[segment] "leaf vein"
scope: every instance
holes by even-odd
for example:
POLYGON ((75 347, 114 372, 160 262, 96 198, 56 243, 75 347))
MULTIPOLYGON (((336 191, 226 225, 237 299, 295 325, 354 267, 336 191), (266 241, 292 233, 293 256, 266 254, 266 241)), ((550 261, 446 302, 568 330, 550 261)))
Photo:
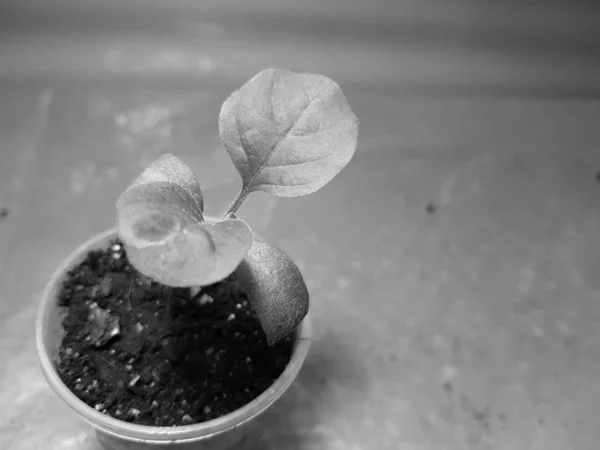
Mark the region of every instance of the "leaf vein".
POLYGON ((317 162, 331 158, 335 156, 335 154, 329 154, 327 155, 322 155, 315 158, 310 159, 299 162, 292 161, 290 162, 284 162, 277 164, 272 164, 267 168, 273 168, 291 166, 300 166, 312 163, 317 162))
MULTIPOLYGON (((309 107, 311 106, 315 99, 309 97, 309 102, 306 106, 302 112, 292 123, 283 134, 283 136, 277 143, 268 153, 265 159, 257 171, 253 174, 248 183, 248 189, 253 189, 252 185, 257 176, 262 172, 270 160, 272 156, 278 149, 281 144, 288 136, 290 131, 296 126, 299 121, 304 115, 309 107)), ((271 83, 271 107, 273 104, 273 91, 274 81, 272 78, 271 83)), ((238 134, 239 132, 239 125, 238 127, 238 134)), ((304 89, 304 90, 306 94, 306 89, 304 89)), ((236 116, 236 122, 237 120, 237 114, 236 116)))

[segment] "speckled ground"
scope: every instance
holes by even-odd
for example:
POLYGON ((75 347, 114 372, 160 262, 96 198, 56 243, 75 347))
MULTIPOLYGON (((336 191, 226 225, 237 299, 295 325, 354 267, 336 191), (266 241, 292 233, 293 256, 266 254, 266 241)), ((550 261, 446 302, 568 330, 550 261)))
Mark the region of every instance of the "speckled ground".
MULTIPOLYGON (((591 100, 418 94, 361 83, 347 85, 345 92, 361 122, 360 146, 354 162, 330 185, 315 195, 297 199, 250 198, 240 214, 259 232, 291 254, 302 268, 311 290, 316 337, 305 367, 287 395, 268 413, 271 426, 261 441, 260 449, 395 450, 499 449, 594 450, 599 439, 600 395, 600 183, 596 172, 600 171, 600 103, 591 100)), ((15 450, 99 450, 90 430, 49 390, 37 365, 32 327, 39 295, 53 268, 80 242, 114 224, 114 205, 120 191, 153 159, 166 149, 183 158, 195 170, 204 191, 208 214, 223 210, 237 189, 236 173, 219 144, 216 123, 220 103, 243 78, 236 75, 226 81, 186 89, 125 84, 0 83, 0 210, 0 336, 0 448, 15 450), (168 117, 192 106, 193 112, 173 124, 168 117)))

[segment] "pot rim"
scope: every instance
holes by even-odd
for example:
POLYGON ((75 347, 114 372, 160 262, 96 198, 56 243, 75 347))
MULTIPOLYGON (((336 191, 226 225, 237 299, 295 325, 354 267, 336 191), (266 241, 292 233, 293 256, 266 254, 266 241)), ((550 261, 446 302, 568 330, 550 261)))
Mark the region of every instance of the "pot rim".
POLYGON ((289 387, 297 376, 309 350, 312 333, 312 327, 308 314, 303 320, 296 330, 296 340, 290 361, 284 371, 269 388, 253 400, 242 407, 228 414, 212 420, 196 424, 171 427, 160 427, 134 424, 117 419, 99 412, 78 398, 61 380, 54 366, 53 358, 47 353, 44 339, 49 313, 56 305, 56 292, 66 273, 83 259, 91 249, 98 248, 117 237, 117 228, 113 227, 92 237, 79 246, 61 262, 52 275, 43 292, 36 321, 36 344, 38 355, 45 378, 59 397, 94 427, 105 433, 123 439, 140 442, 197 441, 210 438, 238 427, 262 413, 278 399, 289 387))

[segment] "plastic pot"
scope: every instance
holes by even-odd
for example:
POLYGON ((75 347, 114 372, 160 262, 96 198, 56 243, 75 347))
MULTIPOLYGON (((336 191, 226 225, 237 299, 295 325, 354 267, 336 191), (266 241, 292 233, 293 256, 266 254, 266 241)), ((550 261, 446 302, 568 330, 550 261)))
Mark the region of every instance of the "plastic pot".
POLYGON ((203 450, 250 449, 265 429, 264 417, 263 413, 286 391, 297 376, 309 350, 311 329, 308 317, 296 329, 296 341, 290 362, 282 374, 267 391, 240 409, 219 418, 202 423, 175 427, 156 427, 133 424, 116 419, 97 411, 76 397, 61 380, 55 366, 59 348, 64 332, 61 325, 63 313, 58 305, 57 294, 67 273, 84 259, 90 250, 106 248, 113 239, 117 237, 116 229, 110 229, 90 239, 79 247, 63 261, 52 276, 44 291, 36 324, 36 341, 38 353, 44 375, 50 385, 62 400, 66 403, 94 428, 98 439, 105 449, 110 450, 166 449, 189 450, 203 450))

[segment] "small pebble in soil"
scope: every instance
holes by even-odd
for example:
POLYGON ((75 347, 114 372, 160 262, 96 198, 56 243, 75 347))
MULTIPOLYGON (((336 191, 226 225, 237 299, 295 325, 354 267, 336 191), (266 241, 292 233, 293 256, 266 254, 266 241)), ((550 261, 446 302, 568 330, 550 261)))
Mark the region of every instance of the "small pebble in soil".
POLYGON ((138 381, 139 381, 141 375, 137 374, 129 381, 129 386, 131 387, 135 386, 138 381))
POLYGON ((182 423, 187 425, 193 423, 193 420, 191 416, 187 414, 185 414, 182 418, 182 423))
POLYGON ((121 245, 119 244, 114 244, 111 246, 111 250, 114 252, 119 252, 121 249, 121 245))
POLYGON ((86 339, 96 346, 101 347, 120 334, 120 326, 118 317, 99 307, 97 303, 93 302, 89 308, 88 321, 85 328, 87 334, 86 339))
POLYGON ((198 301, 199 305, 203 306, 208 304, 212 304, 214 301, 214 299, 209 295, 205 293, 203 294, 202 294, 198 301))
POLYGON ((141 413, 140 409, 132 408, 128 410, 128 416, 132 418, 137 418, 141 413))

